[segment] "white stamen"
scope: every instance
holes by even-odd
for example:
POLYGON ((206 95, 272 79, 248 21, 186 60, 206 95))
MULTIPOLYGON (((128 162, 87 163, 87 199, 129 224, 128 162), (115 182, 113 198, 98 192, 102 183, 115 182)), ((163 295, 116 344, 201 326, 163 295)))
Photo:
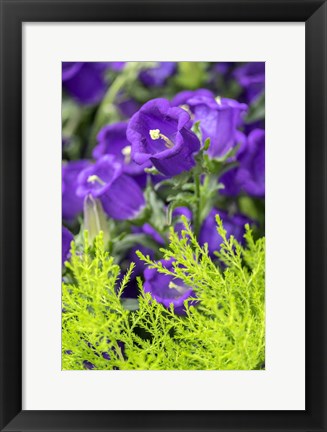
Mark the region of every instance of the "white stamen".
POLYGON ((131 161, 131 146, 125 146, 121 151, 122 155, 123 153, 125 163, 129 164, 131 161))
POLYGON ((186 287, 175 284, 173 281, 171 281, 168 286, 170 289, 174 289, 180 293, 180 294, 184 294, 187 290, 187 288, 186 287))
POLYGON ((165 146, 168 148, 172 148, 174 145, 174 143, 167 137, 161 133, 159 129, 155 129, 153 130, 149 130, 149 134, 152 140, 157 140, 161 138, 161 139, 165 141, 165 146))
POLYGON ((87 182, 89 183, 93 183, 97 182, 98 183, 102 186, 104 186, 106 183, 100 178, 96 175, 92 175, 88 177, 87 182))
POLYGON ((161 134, 160 135, 160 130, 158 129, 153 129, 155 130, 150 130, 149 133, 152 140, 157 140, 159 139, 161 134))

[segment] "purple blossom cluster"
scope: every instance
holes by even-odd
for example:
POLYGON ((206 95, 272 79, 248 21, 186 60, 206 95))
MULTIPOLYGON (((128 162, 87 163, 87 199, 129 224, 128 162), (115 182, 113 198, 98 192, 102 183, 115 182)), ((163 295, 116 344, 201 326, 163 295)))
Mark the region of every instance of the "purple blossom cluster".
MULTIPOLYGON (((170 226, 182 236, 181 215, 187 216, 201 245, 208 244, 208 254, 219 264, 214 252, 219 250, 222 240, 216 229, 215 215, 221 217, 228 236, 233 235, 238 242, 243 242, 244 224, 251 223, 260 233, 264 231, 265 155, 264 103, 265 63, 236 63, 226 62, 201 64, 201 69, 196 62, 191 67, 201 71, 197 82, 191 82, 178 62, 155 62, 146 66, 121 62, 85 63, 68 62, 62 64, 63 104, 70 103, 75 108, 70 112, 77 117, 74 129, 63 126, 62 210, 62 263, 69 259, 70 242, 84 229, 94 232, 106 231, 112 253, 123 270, 132 260, 136 265, 132 279, 124 294, 130 298, 138 295, 136 277, 140 275, 144 282, 144 291, 168 308, 173 304, 175 313, 184 314, 184 300, 194 297, 193 287, 184 285, 183 280, 159 273, 154 269, 147 269, 135 254, 138 250, 156 260, 162 259, 159 249, 168 243, 170 226), (183 199, 172 207, 171 191, 175 188, 183 199), (117 81, 124 83, 113 96, 117 81), (195 196, 195 183, 203 196, 195 196), (194 195, 185 200, 185 190, 194 195), (171 207, 171 222, 168 216, 171 207)), ((161 261, 168 270, 173 268, 173 261, 161 261)))

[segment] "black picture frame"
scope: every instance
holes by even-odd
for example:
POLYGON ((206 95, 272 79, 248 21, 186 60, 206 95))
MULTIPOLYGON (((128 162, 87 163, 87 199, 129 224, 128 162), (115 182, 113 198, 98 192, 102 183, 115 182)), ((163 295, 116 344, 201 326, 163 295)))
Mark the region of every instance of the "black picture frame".
MULTIPOLYGON (((0 430, 5 431, 166 431, 327 431, 326 415, 327 411, 327 350, 326 235, 326 148, 327 54, 326 50, 327 12, 326 0, 179 0, 175 1, 115 0, 1 0, 1 136, 0 157, 1 207, 0 216, 1 236, 0 257, 1 299, 0 322, 1 327, 0 360, 0 430), (203 21, 250 21, 255 22, 290 21, 305 22, 306 76, 305 96, 306 100, 306 226, 305 230, 306 258, 306 411, 22 411, 22 143, 22 22, 41 22, 154 21, 203 21)), ((285 367, 292 367, 293 359, 286 359, 285 367)))

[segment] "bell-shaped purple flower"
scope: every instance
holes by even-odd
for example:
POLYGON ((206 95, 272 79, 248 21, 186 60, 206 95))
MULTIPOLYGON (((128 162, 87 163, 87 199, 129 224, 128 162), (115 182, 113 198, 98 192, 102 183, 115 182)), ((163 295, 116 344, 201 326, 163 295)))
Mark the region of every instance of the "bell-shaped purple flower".
POLYGON ((143 84, 149 87, 160 87, 164 85, 167 79, 176 73, 177 67, 176 62, 160 62, 155 66, 145 70, 140 73, 139 78, 143 84))
POLYGON ((180 106, 187 105, 188 100, 196 98, 209 98, 214 99, 214 95, 213 92, 207 89, 201 88, 202 89, 192 90, 185 90, 180 92, 175 95, 171 102, 172 107, 173 106, 180 106))
POLYGON ((213 256, 215 251, 218 251, 223 241, 222 237, 218 234, 217 230, 216 215, 219 215, 223 222, 223 226, 227 233, 227 238, 232 234, 239 243, 243 243, 243 236, 245 232, 245 224, 253 222, 245 216, 240 214, 236 214, 230 217, 225 211, 216 209, 212 209, 208 216, 204 221, 201 227, 199 237, 199 242, 201 245, 208 244, 209 255, 213 256))
POLYGON ((256 129, 251 132, 247 138, 245 149, 237 155, 236 159, 239 165, 223 174, 220 179, 220 182, 224 185, 224 189, 221 190, 221 194, 229 196, 236 196, 243 192, 251 196, 262 198, 265 194, 265 131, 261 129, 256 129))
POLYGON ((250 62, 237 68, 234 72, 234 76, 236 80, 242 88, 244 93, 245 99, 249 104, 253 102, 264 90, 265 86, 265 62, 250 62))
POLYGON ((239 126, 241 118, 241 113, 247 109, 247 105, 238 102, 234 100, 220 97, 214 98, 211 92, 203 89, 192 92, 182 92, 173 99, 172 103, 182 105, 186 111, 191 112, 193 122, 200 122, 200 129, 202 133, 203 141, 210 137, 210 145, 208 153, 211 157, 220 157, 224 155, 236 145, 236 139, 237 127, 239 126))
POLYGON ((78 182, 77 195, 83 198, 88 195, 92 195, 95 198, 99 198, 106 213, 111 217, 118 220, 132 219, 136 217, 145 205, 145 201, 142 191, 136 182, 129 176, 123 173, 123 167, 121 163, 115 159, 114 155, 105 155, 94 164, 81 172, 78 178, 78 182))
POLYGON ((79 62, 62 62, 62 84, 64 89, 75 99, 82 104, 94 104, 99 102, 105 94, 107 88, 107 84, 104 77, 104 72, 108 65, 107 63, 79 62))
MULTIPOLYGON (((186 285, 181 279, 160 273, 155 269, 147 268, 144 273, 145 280, 144 285, 144 292, 149 293, 159 303, 168 308, 173 304, 175 313, 180 315, 185 313, 184 301, 191 297, 195 297, 195 294, 192 288, 186 285)), ((173 268, 173 259, 168 260, 162 260, 161 262, 163 266, 170 270, 173 268)), ((193 300, 191 304, 195 304, 193 300)))
POLYGON ((261 129, 256 129, 249 134, 248 139, 247 151, 243 153, 241 160, 241 164, 247 168, 248 176, 243 187, 244 191, 250 195, 258 197, 264 197, 265 193, 265 131, 261 129))
POLYGON ((128 124, 127 133, 127 137, 132 146, 132 156, 135 162, 141 165, 149 161, 162 173, 168 176, 176 175, 189 170, 195 165, 194 155, 200 148, 200 143, 197 137, 189 128, 190 116, 185 110, 177 107, 171 107, 167 99, 153 99, 145 104, 132 118, 128 124))
POLYGON ((83 199, 76 195, 77 183, 77 178, 81 171, 90 165, 90 162, 86 160, 79 160, 63 163, 62 170, 62 215, 63 219, 70 223, 76 216, 82 212, 83 208, 83 199))
POLYGON ((62 230, 62 266, 66 262, 70 255, 70 247, 71 243, 74 238, 72 233, 65 227, 63 225, 62 230))
POLYGON ((136 164, 132 159, 131 152, 131 145, 127 139, 126 134, 127 126, 127 122, 120 122, 105 126, 100 131, 97 137, 98 144, 93 151, 93 158, 98 159, 107 154, 114 155, 116 159, 122 163, 124 172, 131 175, 136 175, 144 173, 144 168, 151 166, 150 162, 140 165, 136 164))

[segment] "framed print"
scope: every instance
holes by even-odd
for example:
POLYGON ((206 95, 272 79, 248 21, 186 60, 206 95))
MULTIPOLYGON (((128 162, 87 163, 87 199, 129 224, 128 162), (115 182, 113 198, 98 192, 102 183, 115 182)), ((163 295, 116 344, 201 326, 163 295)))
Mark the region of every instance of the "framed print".
POLYGON ((326 3, 322 1, 210 1, 206 2, 79 1, 9 2, 1 1, 2 38, 1 87, 1 210, 1 430, 246 430, 325 430, 326 400, 325 191, 326 101, 326 3))

